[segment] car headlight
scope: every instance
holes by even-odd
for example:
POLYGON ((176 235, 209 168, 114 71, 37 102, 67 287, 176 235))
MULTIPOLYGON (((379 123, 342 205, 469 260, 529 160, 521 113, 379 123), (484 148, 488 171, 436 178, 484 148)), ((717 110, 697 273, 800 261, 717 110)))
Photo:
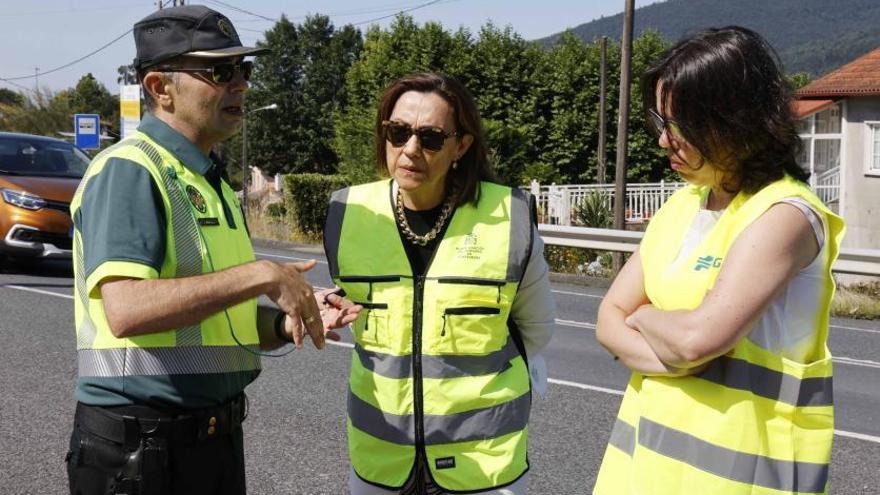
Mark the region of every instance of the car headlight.
POLYGON ((30 210, 38 210, 45 207, 47 203, 43 198, 24 192, 16 191, 8 189, 0 189, 4 200, 8 203, 18 207, 30 210))

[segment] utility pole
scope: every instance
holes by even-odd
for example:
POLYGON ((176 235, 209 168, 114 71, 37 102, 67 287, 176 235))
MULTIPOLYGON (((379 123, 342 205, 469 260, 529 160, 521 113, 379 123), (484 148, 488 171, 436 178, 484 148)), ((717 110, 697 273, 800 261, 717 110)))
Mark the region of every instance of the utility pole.
POLYGON ((38 93, 39 91, 38 77, 39 71, 39 67, 35 67, 34 69, 35 73, 35 89, 38 93))
POLYGON ((606 184, 606 161, 607 157, 606 148, 606 117, 607 107, 606 103, 607 83, 607 64, 606 60, 607 54, 607 44, 608 38, 604 35, 600 40, 600 92, 599 115, 599 132, 598 155, 597 180, 599 184, 606 184))
MULTIPOLYGON (((625 0, 624 24, 623 35, 621 42, 621 69, 619 99, 619 106, 615 177, 614 229, 625 230, 626 176, 628 131, 630 103, 631 70, 634 4, 635 0, 625 0)), ((619 272, 622 267, 623 253, 613 253, 613 269, 615 274, 619 272)))

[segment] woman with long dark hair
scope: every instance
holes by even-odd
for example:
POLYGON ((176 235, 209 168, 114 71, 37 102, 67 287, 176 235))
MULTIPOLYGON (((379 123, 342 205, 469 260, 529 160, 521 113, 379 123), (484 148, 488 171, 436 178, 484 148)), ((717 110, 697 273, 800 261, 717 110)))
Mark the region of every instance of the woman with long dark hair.
POLYGON ((594 494, 751 494, 826 493, 833 432, 833 407, 831 393, 831 358, 827 346, 829 310, 835 285, 830 272, 844 232, 843 222, 812 193, 805 182, 808 176, 795 161, 800 144, 790 106, 790 92, 771 47, 757 33, 737 26, 702 31, 677 43, 643 75, 643 94, 648 120, 669 157, 670 165, 689 185, 672 196, 651 221, 639 250, 629 259, 600 306, 596 337, 612 355, 633 371, 599 473, 594 494))

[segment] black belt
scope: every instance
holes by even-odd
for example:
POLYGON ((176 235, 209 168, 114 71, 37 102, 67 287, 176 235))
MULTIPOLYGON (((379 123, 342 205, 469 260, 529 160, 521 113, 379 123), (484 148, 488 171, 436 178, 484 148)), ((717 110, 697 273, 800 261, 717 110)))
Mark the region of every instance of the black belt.
POLYGON ((168 417, 143 417, 116 414, 106 408, 77 403, 75 421, 79 427, 88 432, 113 442, 135 448, 141 437, 165 437, 169 442, 186 444, 210 440, 227 436, 239 428, 247 413, 247 402, 245 394, 241 395, 221 406, 201 410, 183 411, 168 417))

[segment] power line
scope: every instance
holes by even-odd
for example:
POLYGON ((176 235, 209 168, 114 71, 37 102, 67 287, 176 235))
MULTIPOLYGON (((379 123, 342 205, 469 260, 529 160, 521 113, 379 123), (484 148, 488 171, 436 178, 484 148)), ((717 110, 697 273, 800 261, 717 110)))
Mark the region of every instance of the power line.
MULTIPOLYGON (((96 49, 83 56, 68 63, 43 72, 37 72, 33 75, 12 77, 8 78, 0 78, 2 80, 13 84, 12 81, 34 78, 36 79, 40 76, 50 74, 71 66, 96 54, 117 42, 132 32, 134 28, 131 28, 116 38, 96 49)), ((166 0, 162 3, 162 7, 166 6, 172 0, 166 0)))
POLYGON ((227 3, 217 0, 207 0, 211 3, 223 6, 237 11, 246 14, 263 19, 269 21, 277 23, 278 19, 268 17, 248 11, 227 3))
POLYGON ((130 29, 111 41, 87 54, 73 61, 55 68, 42 72, 38 72, 33 75, 12 77, 8 78, 0 78, 1 79, 8 82, 17 80, 30 79, 36 77, 53 73, 71 66, 103 50, 122 39, 134 30, 130 29))
POLYGON ((25 86, 10 80, 4 78, 0 78, 0 81, 6 82, 12 85, 22 89, 22 90, 30 92, 36 92, 33 90, 25 86))
POLYGON ((353 26, 357 26, 372 23, 377 21, 386 19, 392 17, 405 13, 420 9, 426 7, 439 3, 444 0, 433 0, 410 8, 401 10, 397 12, 383 16, 352 24, 353 26))

